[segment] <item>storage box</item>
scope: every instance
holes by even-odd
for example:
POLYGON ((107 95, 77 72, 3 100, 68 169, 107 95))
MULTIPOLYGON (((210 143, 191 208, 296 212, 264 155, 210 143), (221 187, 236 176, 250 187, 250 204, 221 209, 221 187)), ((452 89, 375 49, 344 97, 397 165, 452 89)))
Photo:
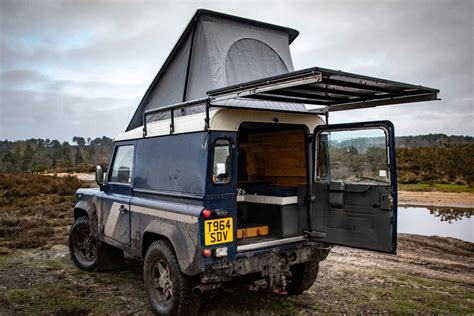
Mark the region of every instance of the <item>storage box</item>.
POLYGON ((237 230, 237 238, 240 239, 254 237, 261 236, 265 236, 269 234, 268 226, 255 226, 257 227, 253 227, 241 228, 237 230))

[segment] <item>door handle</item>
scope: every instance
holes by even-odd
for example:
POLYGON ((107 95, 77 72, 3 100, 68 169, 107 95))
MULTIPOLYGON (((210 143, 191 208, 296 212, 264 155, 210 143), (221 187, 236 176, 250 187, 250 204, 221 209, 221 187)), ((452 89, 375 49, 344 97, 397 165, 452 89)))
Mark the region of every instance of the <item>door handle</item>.
POLYGON ((124 207, 124 205, 121 205, 119 209, 119 212, 122 213, 126 213, 128 211, 127 208, 124 207))

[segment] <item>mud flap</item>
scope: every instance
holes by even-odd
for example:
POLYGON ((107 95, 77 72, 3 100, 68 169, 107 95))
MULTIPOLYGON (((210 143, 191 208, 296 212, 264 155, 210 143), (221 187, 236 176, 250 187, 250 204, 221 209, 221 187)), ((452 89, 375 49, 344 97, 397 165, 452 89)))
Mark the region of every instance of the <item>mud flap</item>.
POLYGON ((119 249, 99 241, 97 244, 97 262, 96 271, 104 271, 119 270, 123 267, 124 263, 124 256, 123 251, 119 249))

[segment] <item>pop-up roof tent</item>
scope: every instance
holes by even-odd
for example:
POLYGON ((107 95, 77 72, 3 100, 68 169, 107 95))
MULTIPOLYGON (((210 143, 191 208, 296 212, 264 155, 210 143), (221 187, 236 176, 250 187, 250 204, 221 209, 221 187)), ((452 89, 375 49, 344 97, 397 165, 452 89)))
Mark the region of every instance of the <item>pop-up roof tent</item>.
POLYGON ((126 131, 139 127, 148 121, 193 113, 208 111, 210 106, 219 107, 246 108, 296 112, 308 112, 307 104, 320 106, 312 113, 324 114, 328 112, 392 104, 433 100, 437 99, 438 90, 429 88, 326 69, 317 67, 294 72, 289 46, 298 35, 298 31, 288 28, 206 10, 198 10, 188 25, 142 99, 126 131))

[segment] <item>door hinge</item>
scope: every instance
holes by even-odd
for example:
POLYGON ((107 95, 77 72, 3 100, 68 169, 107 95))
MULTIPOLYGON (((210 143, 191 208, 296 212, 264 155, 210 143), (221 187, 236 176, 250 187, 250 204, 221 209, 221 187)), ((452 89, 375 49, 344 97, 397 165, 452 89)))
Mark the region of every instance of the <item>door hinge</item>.
POLYGON ((311 231, 305 230, 304 233, 309 236, 308 237, 311 241, 314 237, 314 239, 319 239, 326 238, 327 234, 328 233, 316 231, 311 231))

